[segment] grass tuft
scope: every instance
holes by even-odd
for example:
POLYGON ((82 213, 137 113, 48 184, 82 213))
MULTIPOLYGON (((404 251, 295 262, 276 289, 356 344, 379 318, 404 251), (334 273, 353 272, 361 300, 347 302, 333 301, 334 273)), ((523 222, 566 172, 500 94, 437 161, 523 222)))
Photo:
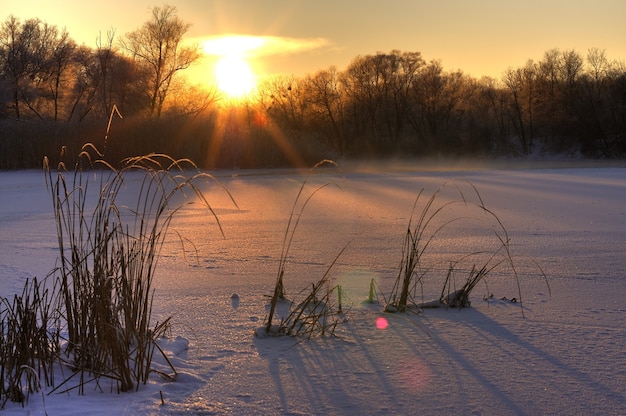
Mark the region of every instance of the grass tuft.
POLYGON ((58 322, 52 309, 53 302, 50 291, 35 278, 27 280, 20 295, 15 295, 12 300, 6 297, 0 298, 0 398, 2 398, 2 409, 10 401, 24 403, 30 394, 39 390, 41 381, 50 387, 54 382, 53 364, 58 353, 59 345, 58 322))
POLYGON ((276 281, 270 303, 269 311, 265 326, 265 334, 277 333, 293 336, 300 336, 304 335, 309 338, 316 334, 332 334, 338 322, 335 318, 339 310, 339 298, 336 303, 331 295, 337 291, 339 297, 339 290, 330 287, 329 273, 332 268, 346 247, 341 250, 320 280, 312 285, 302 301, 297 303, 286 301, 284 282, 284 277, 289 251, 300 220, 305 209, 311 200, 317 193, 332 183, 325 183, 313 189, 305 198, 304 193, 310 175, 317 169, 323 166, 331 166, 338 169, 338 165, 334 161, 328 160, 323 160, 312 167, 300 187, 291 210, 284 236, 276 281), (286 312, 278 325, 272 325, 279 304, 287 304, 288 313, 286 312))
POLYGON ((486 207, 480 194, 475 186, 467 181, 459 183, 445 183, 428 198, 418 211, 419 204, 423 199, 423 189, 418 193, 411 214, 405 237, 398 275, 389 296, 386 300, 385 312, 405 312, 413 308, 417 309, 442 306, 453 307, 470 307, 470 294, 479 282, 485 282, 488 275, 494 270, 502 266, 508 267, 516 284, 518 299, 523 311, 520 281, 510 250, 510 240, 507 230, 496 214, 486 207), (443 281, 441 295, 437 301, 418 303, 415 295, 419 288, 423 289, 424 279, 434 274, 440 261, 427 261, 434 247, 452 231, 454 226, 469 226, 487 229, 488 236, 480 243, 485 245, 466 253, 456 254, 456 258, 448 259, 450 265, 443 281), (455 273, 460 270, 469 270, 467 280, 456 290, 455 273), (443 191, 451 191, 452 195, 443 195, 443 191))
POLYGON ((202 179, 215 180, 211 175, 202 172, 188 159, 177 160, 162 154, 153 154, 125 159, 118 170, 101 159, 102 155, 88 143, 79 156, 72 173, 63 169, 53 172, 46 163, 46 183, 52 198, 57 230, 60 259, 55 287, 58 305, 64 323, 62 361, 73 370, 61 385, 77 379, 75 387, 82 395, 86 380, 112 379, 119 391, 129 391, 148 381, 154 354, 160 351, 155 341, 167 330, 169 319, 161 323, 152 324, 153 281, 158 259, 174 215, 184 206, 179 197, 198 199, 215 219, 221 231, 215 212, 196 184, 202 179), (130 175, 140 175, 141 179, 136 194, 136 201, 128 206, 118 203, 120 191, 126 187, 130 175), (92 181, 97 181, 96 190, 91 191, 92 181))

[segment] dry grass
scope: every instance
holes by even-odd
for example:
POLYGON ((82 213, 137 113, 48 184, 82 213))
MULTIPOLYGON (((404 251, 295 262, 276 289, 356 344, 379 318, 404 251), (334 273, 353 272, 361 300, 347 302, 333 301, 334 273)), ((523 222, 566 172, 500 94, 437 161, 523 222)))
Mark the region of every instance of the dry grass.
MULTIPOLYGON (((0 298, 0 396, 5 404, 7 400, 24 402, 30 393, 39 390, 41 382, 53 387, 53 392, 65 392, 76 389, 81 395, 88 381, 103 390, 102 379, 112 380, 111 390, 129 391, 146 382, 153 369, 151 364, 155 354, 162 354, 165 361, 170 362, 155 341, 169 329, 169 319, 154 323, 152 317, 154 291, 153 282, 159 256, 175 214, 188 202, 200 201, 222 230, 215 212, 197 185, 201 181, 216 181, 211 175, 199 171, 193 162, 186 159, 176 160, 166 155, 152 154, 123 160, 120 168, 115 168, 101 159, 102 155, 88 143, 83 147, 72 172, 61 163, 54 172, 45 158, 44 165, 46 184, 52 199, 60 255, 58 265, 41 285, 37 279, 27 281, 21 295, 10 298, 0 298), (134 202, 129 207, 119 202, 121 191, 127 187, 126 179, 132 176, 141 178, 134 202), (63 381, 54 380, 56 365, 62 370, 63 381)), ((172 374, 158 373, 174 378, 177 370, 170 364, 172 374)))
POLYGON ((330 278, 330 271, 345 249, 345 246, 335 258, 321 279, 311 285, 311 289, 306 289, 301 292, 304 293, 304 299, 298 302, 296 301, 290 303, 289 312, 281 321, 278 327, 278 333, 293 336, 303 336, 309 339, 316 335, 333 335, 337 325, 343 321, 343 312, 341 302, 341 287, 332 285, 330 278))
POLYGON ((147 381, 155 348, 155 341, 167 328, 166 323, 152 323, 153 279, 159 256, 172 220, 183 204, 176 201, 179 194, 201 201, 212 216, 217 218, 211 206, 195 183, 202 179, 215 180, 212 176, 199 171, 190 160, 176 160, 166 155, 154 154, 126 159, 118 170, 95 156, 100 156, 92 146, 86 144, 72 173, 65 172, 63 165, 55 174, 46 164, 47 186, 51 193, 56 221, 60 258, 56 283, 56 292, 64 324, 65 344, 62 360, 74 370, 64 383, 77 376, 79 380, 77 385, 81 392, 87 376, 97 379, 105 377, 116 381, 119 391, 128 391, 147 381), (133 206, 127 207, 118 205, 119 192, 124 188, 127 174, 144 174, 133 206), (96 193, 90 193, 91 176, 99 177, 96 193))
POLYGON ((469 182, 444 184, 431 195, 420 208, 420 204, 423 199, 423 190, 419 192, 414 204, 405 237, 398 275, 391 292, 386 301, 385 312, 405 312, 411 309, 442 306, 455 307, 466 307, 470 305, 469 295, 479 282, 485 282, 491 272, 502 267, 509 268, 508 273, 513 276, 520 305, 522 301, 520 282, 510 249, 510 240, 507 230, 496 214, 486 207, 478 190, 469 182), (433 247, 444 234, 454 232, 454 226, 464 226, 469 224, 485 229, 488 236, 483 246, 477 247, 468 253, 453 254, 454 258, 448 259, 449 265, 448 271, 442 279, 443 283, 440 299, 432 302, 418 302, 416 294, 422 289, 425 277, 434 275, 441 261, 432 262, 428 259, 433 247), (461 270, 468 270, 468 277, 457 290, 454 275, 461 270), (445 199, 441 196, 444 191, 448 192, 445 199), (414 222, 416 212, 420 213, 414 222))
POLYGON ((58 322, 52 309, 53 302, 50 291, 41 285, 36 278, 31 280, 27 280, 20 295, 15 295, 12 300, 5 298, 0 298, 0 395, 3 409, 8 400, 22 403, 27 399, 29 394, 38 390, 42 381, 48 386, 53 385, 54 381, 53 365, 58 354, 59 342, 58 322))
POLYGON ((304 335, 310 337, 316 334, 324 334, 333 333, 338 322, 337 315, 339 311, 339 302, 334 300, 335 288, 331 287, 329 272, 345 249, 344 247, 328 268, 320 280, 312 285, 310 291, 304 290, 304 299, 299 302, 286 301, 284 281, 285 270, 290 249, 302 215, 312 198, 319 192, 332 183, 328 182, 314 188, 309 194, 305 196, 305 190, 310 175, 317 169, 325 165, 339 168, 335 162, 328 160, 323 160, 315 165, 310 171, 301 184, 290 213, 284 236, 276 281, 270 303, 268 316, 265 325, 265 334, 284 334, 294 336, 304 335), (286 304, 287 311, 283 315, 278 325, 272 325, 279 304, 286 304))

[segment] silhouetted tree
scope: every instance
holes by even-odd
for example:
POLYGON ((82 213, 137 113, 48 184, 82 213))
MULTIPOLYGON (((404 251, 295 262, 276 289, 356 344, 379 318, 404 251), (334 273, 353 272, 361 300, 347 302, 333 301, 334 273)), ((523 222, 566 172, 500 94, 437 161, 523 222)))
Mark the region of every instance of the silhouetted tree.
POLYGON ((184 22, 178 17, 174 6, 166 5, 162 7, 154 7, 151 12, 151 18, 139 29, 126 35, 121 44, 141 66, 145 66, 151 75, 148 87, 150 115, 159 118, 173 78, 178 71, 188 68, 200 56, 196 47, 184 47, 180 45, 184 35, 188 30, 190 25, 184 22))
POLYGON ((359 56, 353 60, 340 77, 346 97, 346 119, 349 123, 352 137, 361 141, 360 146, 365 149, 382 151, 386 150, 399 150, 394 148, 399 143, 405 141, 405 134, 411 112, 409 98, 417 74, 424 62, 419 52, 401 52, 393 49, 390 53, 378 53, 374 55, 359 56))
POLYGON ((480 80, 477 87, 477 92, 473 99, 471 108, 473 112, 473 119, 475 126, 478 130, 476 139, 483 142, 485 151, 493 151, 499 153, 506 153, 510 151, 510 142, 509 144, 511 130, 508 115, 508 110, 510 107, 510 96, 505 88, 500 85, 497 80, 487 77, 480 80))
POLYGON ((289 133, 293 138, 298 139, 303 136, 309 104, 305 96, 305 89, 303 86, 304 81, 292 75, 282 75, 273 78, 265 82, 261 87, 263 91, 261 101, 269 115, 285 133, 289 133))
POLYGON ((75 42, 69 37, 69 33, 63 29, 60 33, 56 27, 51 27, 47 32, 49 37, 44 47, 46 52, 45 65, 47 72, 46 76, 48 87, 53 103, 53 118, 55 121, 59 119, 59 108, 62 104, 61 99, 61 94, 68 93, 71 89, 72 81, 66 77, 68 70, 73 63, 74 52, 76 48, 75 42))
POLYGON ((81 123, 93 109, 97 100, 97 79, 95 65, 95 60, 91 49, 85 46, 80 46, 75 49, 73 55, 73 60, 74 64, 70 69, 70 76, 73 81, 73 85, 66 86, 67 104, 69 108, 67 118, 68 122, 76 118, 81 123))
POLYGON ((519 140, 521 148, 521 153, 527 155, 533 150, 534 126, 534 118, 535 104, 537 99, 536 94, 536 88, 537 68, 535 63, 530 59, 525 66, 521 68, 513 69, 509 68, 506 72, 503 80, 512 95, 513 101, 512 100, 511 118, 519 140))
POLYGON ((310 106, 311 116, 320 121, 318 125, 320 129, 325 130, 326 135, 335 139, 326 141, 340 154, 344 154, 347 150, 346 145, 344 119, 344 96, 339 78, 339 73, 336 67, 332 66, 326 70, 320 70, 316 74, 307 76, 305 84, 306 92, 310 106), (325 129, 324 125, 329 125, 331 129, 325 129))
POLYGON ((18 18, 11 16, 2 24, 0 31, 0 45, 2 49, 1 61, 3 78, 7 81, 11 99, 9 107, 14 113, 16 119, 22 119, 21 102, 30 107, 33 100, 32 90, 34 81, 42 63, 41 21, 37 19, 30 19, 22 24, 18 18))
POLYGON ((410 126, 409 122, 411 113, 414 109, 411 95, 417 82, 419 81, 419 75, 424 68, 425 62, 420 52, 411 52, 397 53, 394 54, 399 58, 399 71, 393 86, 393 112, 395 119, 395 129, 398 133, 398 137, 400 137, 406 141, 412 142, 405 137, 406 131, 410 126))
POLYGON ((61 116, 60 112, 65 111, 63 116, 67 116, 63 97, 72 87, 73 81, 68 75, 73 62, 75 44, 66 30, 60 31, 56 26, 50 25, 37 19, 29 19, 22 23, 12 15, 2 25, 0 32, 0 67, 2 76, 9 86, 11 98, 10 108, 18 120, 25 116, 23 109, 27 109, 38 119, 48 118, 57 121, 61 116))
POLYGON ((626 94, 623 90, 623 78, 626 73, 623 64, 609 61, 604 50, 593 48, 588 51, 587 57, 588 69, 577 84, 581 99, 578 105, 578 133, 582 135, 583 152, 591 154, 598 153, 607 157, 619 156, 624 150, 624 141, 625 135, 623 118, 626 114, 624 110, 624 100, 626 100, 626 94))
POLYGON ((344 86, 344 90, 349 101, 347 112, 352 131, 352 136, 361 141, 358 146, 366 149, 378 146, 378 141, 382 140, 381 112, 384 93, 384 76, 381 72, 383 68, 383 54, 360 56, 354 59, 342 74, 341 81, 344 86))
POLYGON ((325 157, 398 154, 508 154, 515 151, 527 156, 538 149, 546 151, 580 151, 590 156, 617 157, 626 154, 626 64, 609 60, 604 50, 591 48, 585 59, 575 50, 549 49, 538 62, 530 60, 521 68, 509 68, 500 80, 486 78, 476 80, 458 71, 446 71, 438 59, 426 63, 419 52, 392 51, 356 57, 343 72, 333 67, 302 77, 281 75, 260 85, 257 101, 214 108, 217 91, 192 88, 175 75, 198 57, 197 49, 182 47, 182 37, 190 27, 177 17, 173 6, 153 8, 150 21, 117 43, 113 29, 97 39, 95 47, 77 46, 67 32, 34 18, 23 21, 11 16, 0 25, 0 168, 36 167, 43 155, 58 154, 59 147, 69 145, 77 151, 86 139, 101 146, 103 129, 114 104, 125 117, 114 124, 105 156, 114 163, 124 157, 152 151, 163 151, 179 157, 198 157, 209 166, 258 166, 307 165, 325 157), (48 123, 56 120, 68 123, 48 123))

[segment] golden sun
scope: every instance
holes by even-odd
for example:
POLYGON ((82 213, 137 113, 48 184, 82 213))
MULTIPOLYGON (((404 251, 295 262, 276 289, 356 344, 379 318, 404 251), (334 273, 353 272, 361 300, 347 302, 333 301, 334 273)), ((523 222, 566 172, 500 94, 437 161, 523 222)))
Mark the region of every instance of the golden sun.
POLYGON ((234 98, 241 98, 251 93, 256 86, 256 80, 252 70, 245 58, 238 54, 233 54, 224 56, 218 60, 215 66, 215 74, 218 88, 229 97, 234 98))
POLYGON ((203 43, 204 51, 207 55, 212 56, 217 59, 214 69, 217 86, 220 91, 229 98, 240 99, 244 98, 252 93, 255 89, 257 85, 257 77, 251 66, 251 61, 258 55, 260 50, 263 49, 267 40, 263 37, 240 35, 222 35, 215 37, 206 39, 203 43))

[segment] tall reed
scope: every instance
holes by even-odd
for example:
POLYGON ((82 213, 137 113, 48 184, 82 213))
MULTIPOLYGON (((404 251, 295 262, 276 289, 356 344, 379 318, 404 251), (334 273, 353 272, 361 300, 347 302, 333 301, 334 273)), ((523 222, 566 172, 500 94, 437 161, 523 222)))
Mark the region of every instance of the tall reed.
POLYGON ((80 393, 88 377, 98 380, 103 377, 113 379, 120 391, 128 391, 147 381, 156 347, 155 341, 168 328, 162 323, 152 323, 152 314, 154 290, 153 285, 158 259, 174 216, 183 206, 177 196, 193 196, 202 203, 221 229, 215 212, 196 183, 204 179, 214 180, 213 176, 202 172, 188 159, 176 160, 164 154, 153 154, 125 159, 120 168, 115 168, 101 159, 96 149, 89 144, 84 146, 72 173, 67 172, 62 164, 55 173, 45 162, 46 182, 52 198, 57 230, 60 261, 56 283, 58 306, 64 321, 65 348, 63 359, 74 371, 62 384, 77 376, 80 393), (134 206, 123 206, 118 201, 130 175, 142 175, 134 206), (96 180, 95 191, 90 190, 96 180))
POLYGON ((52 292, 35 278, 26 281, 21 294, 17 294, 11 299, 4 297, 0 299, 0 396, 3 408, 8 400, 23 403, 31 392, 39 391, 41 380, 49 387, 54 383, 54 367, 59 347, 58 316, 54 313, 52 292))
POLYGON ((510 250, 510 240, 507 230, 496 214, 486 207, 480 194, 475 186, 467 181, 460 183, 446 183, 437 189, 425 202, 418 211, 419 204, 423 198, 423 189, 418 193, 411 214, 405 237, 398 275, 386 303, 385 311, 390 312, 405 312, 413 306, 430 307, 441 305, 462 307, 469 306, 469 295, 479 282, 483 281, 492 270, 501 265, 505 265, 510 268, 516 285, 520 304, 522 299, 519 278, 510 250), (487 234, 491 234, 488 245, 479 247, 468 253, 457 254, 454 259, 448 259, 450 267, 443 280, 441 296, 438 301, 418 304, 412 294, 424 283, 423 279, 434 270, 435 264, 426 261, 426 256, 445 231, 453 231, 453 225, 458 223, 472 223, 487 227, 487 234), (459 290, 452 291, 454 271, 461 265, 478 261, 471 265, 469 276, 459 290), (452 189, 452 197, 442 201, 441 194, 446 189, 452 189), (414 222, 416 211, 419 214, 414 222))
MULTIPOLYGON (((312 286, 311 290, 303 302, 297 305, 295 309, 288 313, 278 326, 277 330, 273 330, 273 321, 278 302, 285 299, 284 278, 288 256, 295 234, 304 211, 314 196, 320 191, 332 183, 330 181, 316 187, 305 197, 304 192, 310 176, 315 170, 325 165, 334 167, 338 169, 338 165, 332 160, 322 160, 313 166, 303 181, 295 198, 288 220, 284 235, 276 280, 273 293, 271 298, 269 312, 265 326, 265 333, 275 332, 293 335, 299 335, 306 331, 309 335, 319 329, 323 332, 328 328, 324 325, 318 327, 319 318, 329 313, 329 308, 321 306, 320 295, 324 287, 328 288, 329 278, 328 273, 339 257, 337 256, 322 278, 312 286)), ((332 290, 326 290, 326 292, 322 297, 327 301, 332 290)), ((344 251, 344 246, 339 255, 344 251)), ((329 302, 324 303, 330 306, 329 302)))

